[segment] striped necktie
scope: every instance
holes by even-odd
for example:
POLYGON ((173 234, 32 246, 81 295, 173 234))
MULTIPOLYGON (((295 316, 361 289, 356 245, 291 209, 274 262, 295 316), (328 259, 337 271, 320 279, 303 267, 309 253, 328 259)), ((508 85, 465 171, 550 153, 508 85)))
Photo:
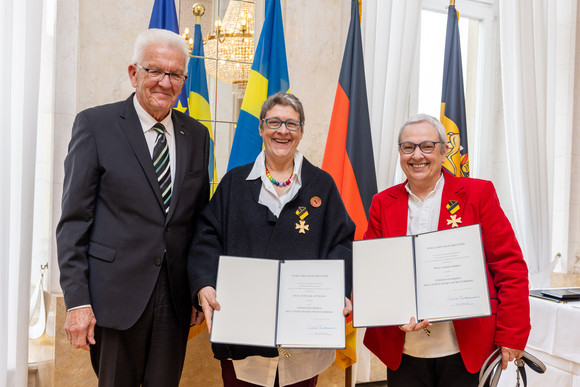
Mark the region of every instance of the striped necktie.
POLYGON ((161 123, 157 123, 152 127, 158 134, 155 142, 152 159, 154 167, 160 187, 162 196, 165 213, 168 214, 171 196, 171 176, 169 156, 169 149, 165 134, 165 128, 161 123))

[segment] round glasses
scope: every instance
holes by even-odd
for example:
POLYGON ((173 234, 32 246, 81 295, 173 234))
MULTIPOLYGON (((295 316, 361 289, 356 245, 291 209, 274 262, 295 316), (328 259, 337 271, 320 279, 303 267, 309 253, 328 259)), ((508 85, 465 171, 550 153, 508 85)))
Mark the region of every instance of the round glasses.
POLYGON ((166 72, 159 70, 154 69, 146 68, 138 64, 134 64, 138 67, 146 72, 149 78, 160 83, 166 75, 169 77, 171 83, 178 85, 179 84, 183 84, 187 78, 187 75, 183 74, 172 73, 166 72))
POLYGON ((262 120, 266 125, 269 128, 275 130, 279 129, 282 125, 284 123, 288 131, 296 131, 300 129, 303 123, 297 120, 288 120, 284 121, 276 117, 271 117, 273 118, 267 118, 262 120))
POLYGON ((444 144, 440 141, 436 142, 434 141, 424 141, 418 144, 411 142, 402 142, 398 144, 400 151, 404 154, 411 154, 415 151, 416 147, 419 147, 420 151, 426 154, 432 153, 435 148, 437 144, 444 144))

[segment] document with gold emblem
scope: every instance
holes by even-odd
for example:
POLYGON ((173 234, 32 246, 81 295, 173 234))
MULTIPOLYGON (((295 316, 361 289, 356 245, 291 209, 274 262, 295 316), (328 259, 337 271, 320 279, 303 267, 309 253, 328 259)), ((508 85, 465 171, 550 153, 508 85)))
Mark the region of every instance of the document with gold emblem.
POLYGON ((432 322, 486 316, 491 315, 484 255, 479 224, 411 236, 355 241, 353 247, 353 326, 358 327, 400 325, 407 324, 412 316, 417 320, 428 320, 432 322))
POLYGON ((305 348, 345 348, 345 318, 342 313, 345 303, 344 264, 343 260, 291 260, 283 261, 264 259, 220 256, 216 289, 217 299, 221 307, 221 311, 214 311, 210 342, 217 343, 249 345, 270 347, 305 348))

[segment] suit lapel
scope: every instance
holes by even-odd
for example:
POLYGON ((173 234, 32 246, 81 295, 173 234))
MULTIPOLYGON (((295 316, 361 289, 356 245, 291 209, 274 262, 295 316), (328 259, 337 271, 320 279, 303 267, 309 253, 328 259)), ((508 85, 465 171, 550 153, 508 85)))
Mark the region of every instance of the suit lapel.
MULTIPOLYGON (((262 186, 262 182, 261 178, 257 178, 257 179, 250 181, 249 182, 249 188, 252 196, 255 202, 259 203, 259 197, 262 186)), ((248 173, 249 175, 249 170, 248 173)))
POLYGON ((176 171, 174 171, 174 180, 172 188, 172 195, 167 220, 169 220, 175 211, 176 205, 178 203, 178 199, 182 190, 186 167, 189 156, 187 144, 188 144, 187 137, 187 132, 182 121, 173 111, 172 118, 174 129, 175 151, 175 161, 176 171))
POLYGON ((126 100, 125 110, 121 117, 120 127, 131 147, 143 170, 152 189, 155 193, 161 209, 163 212, 163 202, 159 184, 153 167, 153 163, 151 157, 139 119, 133 105, 133 95, 126 100))
POLYGON ((466 205, 466 192, 460 179, 444 171, 445 182, 442 195, 438 230, 453 228, 454 224, 461 228, 462 225, 461 218, 466 205))

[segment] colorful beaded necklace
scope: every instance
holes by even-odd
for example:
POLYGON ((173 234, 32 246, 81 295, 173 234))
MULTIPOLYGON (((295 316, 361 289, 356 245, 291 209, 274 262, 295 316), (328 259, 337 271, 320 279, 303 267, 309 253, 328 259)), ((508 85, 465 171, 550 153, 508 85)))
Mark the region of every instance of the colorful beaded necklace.
POLYGON ((279 182, 274 179, 271 175, 266 165, 265 170, 266 168, 266 174, 268 178, 273 184, 277 186, 282 187, 289 185, 291 183, 291 179, 293 175, 293 170, 291 175, 289 178, 286 182, 279 182))

